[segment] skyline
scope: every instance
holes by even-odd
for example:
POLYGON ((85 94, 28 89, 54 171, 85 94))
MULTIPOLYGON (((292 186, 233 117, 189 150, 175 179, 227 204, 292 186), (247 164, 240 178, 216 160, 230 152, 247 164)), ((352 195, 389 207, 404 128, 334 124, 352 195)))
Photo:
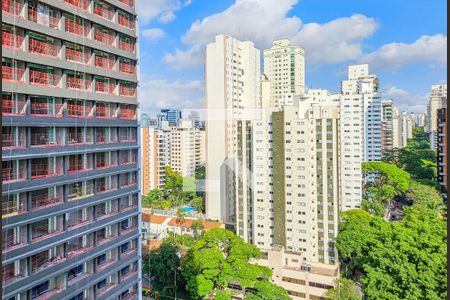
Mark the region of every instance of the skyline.
POLYGON ((447 36, 445 22, 446 3, 441 1, 432 7, 421 1, 389 3, 385 1, 364 5, 351 0, 338 3, 331 1, 314 2, 310 1, 283 0, 274 5, 272 1, 253 1, 249 0, 223 1, 206 5, 204 0, 182 1, 162 0, 158 1, 140 1, 140 56, 140 100, 142 112, 153 114, 159 109, 168 107, 181 109, 192 108, 202 109, 204 102, 204 79, 203 64, 204 46, 213 40, 216 33, 224 33, 240 39, 253 41, 261 51, 271 46, 272 40, 289 37, 294 43, 306 48, 306 87, 329 89, 330 93, 339 91, 339 83, 345 76, 347 65, 355 63, 369 63, 371 71, 380 78, 383 99, 393 98, 401 110, 417 113, 425 112, 428 94, 432 84, 446 82, 446 54, 447 36), (334 51, 334 44, 339 44, 339 51, 334 51), (283 24, 278 27, 271 24, 283 24))

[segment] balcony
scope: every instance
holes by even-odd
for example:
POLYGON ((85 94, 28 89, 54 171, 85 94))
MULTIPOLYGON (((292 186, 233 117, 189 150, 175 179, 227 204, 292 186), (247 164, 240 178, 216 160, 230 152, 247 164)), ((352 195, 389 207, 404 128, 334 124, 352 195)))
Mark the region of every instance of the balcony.
POLYGON ((32 296, 32 299, 35 300, 45 300, 49 299, 53 297, 59 293, 65 290, 65 288, 56 288, 56 287, 51 290, 47 290, 46 292, 41 292, 43 293, 36 294, 36 296, 32 296))
POLYGON ((19 82, 23 82, 23 76, 25 72, 25 69, 17 67, 14 67, 2 65, 2 80, 6 81, 19 82))
POLYGON ((99 118, 114 118, 114 116, 116 109, 109 106, 101 105, 101 106, 97 104, 96 109, 96 117, 99 118))
POLYGON ((114 67, 115 62, 112 60, 106 57, 98 56, 100 55, 95 55, 95 66, 106 69, 112 70, 114 67))
MULTIPOLYGON (((135 299, 137 297, 137 293, 136 292, 132 292, 130 293, 129 293, 122 297, 121 300, 128 300, 135 299)), ((126 279, 130 278, 136 274, 138 273, 136 272, 132 273, 129 273, 132 275, 129 275, 126 279)))
POLYGON ((89 114, 92 108, 91 107, 91 106, 80 104, 67 103, 67 113, 69 117, 82 118, 89 118, 94 117, 89 115, 89 114))
POLYGON ((49 27, 58 29, 59 27, 59 23, 60 19, 50 15, 46 15, 46 18, 48 18, 48 23, 47 21, 43 22, 44 21, 39 21, 37 15, 36 7, 34 7, 28 9, 28 20, 32 21, 33 22, 48 26, 49 27))
POLYGON ((133 231, 137 231, 138 227, 135 225, 133 226, 131 226, 126 228, 122 228, 121 233, 121 235, 125 235, 133 231))
POLYGON ((88 251, 93 248, 93 234, 87 236, 86 243, 85 245, 81 236, 74 241, 69 242, 67 246, 67 258, 69 259, 79 255, 88 251))
POLYGON ((70 5, 74 6, 83 10, 87 11, 89 7, 89 1, 87 0, 64 0, 64 2, 70 5))
POLYGON ((117 161, 117 159, 109 159, 105 156, 107 155, 102 155, 99 153, 98 155, 97 153, 97 158, 96 169, 104 169, 118 166, 117 161))
POLYGON ((76 173, 88 171, 93 169, 92 166, 92 160, 86 160, 86 163, 85 160, 83 158, 73 159, 72 160, 72 156, 69 161, 69 166, 68 173, 76 173))
POLYGON ((67 76, 66 84, 67 88, 71 89, 75 89, 85 91, 90 91, 92 81, 90 80, 77 77, 73 76, 67 76))
POLYGON ((95 195, 94 194, 95 189, 93 183, 79 184, 81 183, 74 183, 76 184, 72 184, 69 186, 68 197, 69 201, 72 201, 81 199, 95 195))
POLYGON ((51 44, 50 42, 46 41, 41 41, 30 37, 29 42, 29 52, 32 53, 42 55, 49 56, 57 58, 59 56, 60 48, 59 46, 51 44))
POLYGON ((3 266, 2 269, 3 276, 2 277, 3 287, 4 287, 12 283, 22 279, 26 277, 27 271, 26 265, 23 260, 19 262, 19 266, 17 270, 14 262, 3 266))
POLYGON ((95 40, 104 44, 108 45, 112 45, 114 41, 114 36, 108 33, 103 32, 98 30, 99 29, 95 29, 94 34, 94 40, 95 40))
MULTIPOLYGON (((58 161, 55 166, 54 164, 48 162, 42 163, 35 163, 32 159, 31 166, 31 177, 32 179, 43 178, 51 177, 61 175, 64 173, 63 170, 62 160, 58 159, 58 161)), ((44 161, 41 159, 37 159, 37 161, 44 161)))
POLYGON ((128 6, 133 7, 134 5, 134 0, 119 0, 119 1, 128 6))
POLYGON ((119 93, 121 96, 125 96, 134 97, 136 92, 136 88, 131 86, 128 86, 120 85, 119 89, 119 93))
POLYGON ((57 117, 61 117, 63 116, 62 111, 62 106, 64 106, 60 103, 55 104, 53 103, 34 101, 32 99, 31 106, 31 110, 30 114, 33 116, 46 116, 57 117))
POLYGON ((42 252, 35 255, 31 257, 32 265, 32 273, 35 274, 43 270, 48 268, 59 264, 67 260, 63 256, 65 255, 64 254, 60 246, 58 250, 59 253, 53 257, 49 257, 49 253, 48 250, 42 252))
POLYGON ((22 46, 24 39, 24 37, 23 36, 8 32, 2 31, 2 46, 5 47, 21 50, 22 50, 22 46))
POLYGON ((99 5, 94 4, 94 15, 98 16, 111 21, 114 15, 112 10, 106 8, 99 5))
MULTIPOLYGON (((25 105, 25 101, 12 99, 10 98, 3 98, 2 101, 2 115, 25 115, 24 109, 25 105)), ((3 95, 3 97, 7 97, 9 96, 3 95)), ((5 147, 5 144, 3 144, 3 147, 5 147)))
POLYGON ((2 11, 8 14, 9 14, 23 18, 21 15, 22 9, 23 11, 24 4, 19 2, 15 0, 2 0, 2 11))
MULTIPOLYGON (((25 234, 20 234, 18 236, 14 233, 12 229, 3 232, 2 240, 3 244, 3 251, 6 252, 13 251, 11 250, 17 249, 26 245, 26 241, 25 234)), ((25 231, 21 232, 25 233, 25 231)))
POLYGON ((18 169, 14 166, 10 166, 10 164, 5 164, 2 168, 2 181, 4 184, 7 183, 17 182, 26 180, 26 169, 22 167, 18 169))
POLYGON ((62 143, 59 142, 54 139, 47 133, 44 132, 40 133, 31 133, 31 146, 34 147, 47 147, 62 146, 62 143))
MULTIPOLYGON (((107 283, 109 284, 107 284, 102 288, 97 290, 97 297, 99 297, 111 290, 117 286, 117 284, 107 283)), ((101 269, 103 269, 102 267, 101 269)))
POLYGON ((83 53, 82 51, 66 47, 66 60, 74 62, 82 63, 83 64, 88 64, 91 56, 90 53, 85 52, 83 53))
POLYGON ((76 132, 69 132, 68 135, 67 140, 67 144, 70 145, 75 145, 92 144, 92 135, 86 135, 86 141, 85 139, 85 135, 84 133, 76 132))
POLYGON ((132 52, 134 52, 135 48, 135 45, 133 43, 122 40, 119 40, 119 48, 125 51, 132 52))
POLYGON ((42 71, 30 69, 30 84, 37 85, 53 87, 58 87, 60 82, 61 76, 42 71))
POLYGON ((38 191, 33 191, 31 196, 32 206, 32 210, 35 211, 46 208, 58 205, 63 203, 63 192, 52 195, 47 189, 44 190, 38 191))
POLYGON ((122 14, 119 14, 118 18, 118 22, 120 26, 121 25, 130 29, 133 29, 134 27, 134 21, 129 18, 128 18, 122 14))
POLYGON ((123 73, 131 74, 135 74, 135 66, 133 65, 121 62, 119 64, 119 71, 123 73))
POLYGON ((112 235, 105 237, 106 236, 100 237, 97 236, 96 242, 96 246, 99 246, 109 242, 110 241, 111 241, 117 238, 119 236, 117 235, 112 235))
POLYGON ((97 183, 96 193, 104 193, 112 191, 117 190, 117 185, 115 184, 109 184, 105 181, 104 180, 100 181, 100 179, 97 183))
POLYGON ((124 108, 120 108, 120 119, 135 120, 136 120, 136 109, 124 108))
POLYGON ((48 238, 52 236, 54 236, 62 232, 63 232, 62 218, 60 223, 56 228, 57 229, 50 229, 49 227, 48 220, 37 222, 39 224, 33 224, 31 225, 32 237, 32 243, 36 243, 37 242, 48 238))
POLYGON ((20 194, 20 196, 17 194, 13 195, 3 197, 2 204, 2 218, 5 218, 25 213, 27 212, 26 194, 20 194), (20 197, 23 196, 25 197, 20 197))
POLYGON ((93 218, 88 218, 90 219, 83 220, 83 218, 79 217, 78 220, 71 220, 74 222, 69 222, 68 226, 68 230, 74 230, 81 227, 91 223, 93 222, 93 218))
POLYGON ((87 37, 89 33, 89 29, 87 25, 78 24, 78 23, 72 20, 66 19, 65 20, 65 31, 79 36, 86 37, 87 37))
POLYGON ((115 85, 112 83, 96 80, 95 83, 95 91, 100 93, 113 94, 114 94, 115 85))

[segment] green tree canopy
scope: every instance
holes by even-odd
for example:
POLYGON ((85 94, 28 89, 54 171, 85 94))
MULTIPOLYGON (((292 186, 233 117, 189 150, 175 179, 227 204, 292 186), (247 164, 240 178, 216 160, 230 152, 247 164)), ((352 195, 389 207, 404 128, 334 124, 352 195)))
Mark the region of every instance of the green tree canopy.
POLYGON ((362 298, 355 283, 355 282, 350 279, 343 277, 342 277, 336 280, 336 287, 327 291, 326 296, 327 297, 332 300, 361 300, 362 298))
POLYGON ((165 190, 182 190, 183 186, 183 177, 178 173, 172 170, 172 168, 167 166, 166 168, 165 166, 165 190))
POLYGON ((422 205, 429 209, 438 211, 444 208, 444 204, 443 199, 439 192, 433 187, 428 185, 423 184, 414 180, 412 180, 409 188, 406 194, 406 199, 414 204, 422 205))
POLYGON ((436 212, 431 211, 420 205, 415 205, 405 210, 405 218, 400 222, 387 222, 362 210, 354 210, 343 213, 336 245, 341 260, 347 269, 347 276, 359 281, 363 284, 366 299, 445 299, 447 295, 447 268, 447 249, 446 242, 447 238, 446 223, 443 219, 438 218, 436 212))

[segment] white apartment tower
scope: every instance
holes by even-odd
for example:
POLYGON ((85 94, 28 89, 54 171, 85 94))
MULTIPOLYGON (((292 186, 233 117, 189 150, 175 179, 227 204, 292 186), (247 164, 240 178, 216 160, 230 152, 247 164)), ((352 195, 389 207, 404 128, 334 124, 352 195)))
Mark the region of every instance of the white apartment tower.
POLYGON ((273 106, 275 105, 277 100, 287 94, 301 94, 304 92, 305 84, 305 54, 304 49, 300 46, 290 44, 292 43, 287 39, 283 39, 274 41, 272 47, 264 50, 264 73, 270 82, 271 90, 271 94, 270 98, 273 106))
POLYGON ((236 175, 235 171, 238 165, 236 161, 237 155, 237 121, 246 119, 246 111, 260 107, 260 51, 254 47, 253 43, 249 41, 241 41, 226 35, 218 35, 213 43, 207 44, 205 59, 206 143, 206 211, 209 218, 225 221, 235 221, 236 175))
POLYGON ((432 85, 431 90, 429 97, 429 102, 427 108, 427 116, 425 126, 425 131, 430 133, 430 143, 432 149, 437 149, 437 111, 441 108, 446 107, 447 101, 447 84, 442 84, 432 85))
POLYGON ((341 177, 350 179, 343 181, 341 192, 341 208, 343 211, 360 207, 362 196, 362 184, 363 180, 361 166, 362 162, 375 161, 381 161, 381 99, 378 91, 379 87, 379 82, 375 75, 369 75, 369 66, 366 64, 350 65, 348 68, 348 79, 341 82, 341 88, 342 98, 340 102, 341 128, 341 138, 343 142, 341 168, 341 177))

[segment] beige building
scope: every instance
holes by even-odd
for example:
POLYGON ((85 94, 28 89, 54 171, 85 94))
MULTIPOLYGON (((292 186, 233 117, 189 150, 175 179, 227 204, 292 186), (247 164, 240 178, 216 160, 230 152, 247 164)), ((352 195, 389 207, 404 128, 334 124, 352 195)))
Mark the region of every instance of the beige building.
POLYGON ((168 126, 167 121, 163 122, 162 128, 141 128, 142 144, 142 191, 144 195, 156 188, 162 188, 165 183, 165 167, 170 167, 184 177, 195 176, 195 168, 204 163, 204 131, 193 127, 191 121, 185 120, 181 120, 179 126, 168 126))
POLYGON ((437 111, 441 108, 446 107, 447 101, 447 83, 444 84, 432 85, 431 90, 429 97, 429 102, 427 108, 427 115, 425 127, 426 132, 430 133, 430 143, 432 149, 437 149, 437 111))
POLYGON ((273 106, 277 100, 287 94, 300 94, 304 92, 305 86, 305 53, 303 47, 296 45, 292 45, 288 39, 284 39, 274 41, 271 48, 264 50, 264 73, 270 82, 270 99, 273 106))

